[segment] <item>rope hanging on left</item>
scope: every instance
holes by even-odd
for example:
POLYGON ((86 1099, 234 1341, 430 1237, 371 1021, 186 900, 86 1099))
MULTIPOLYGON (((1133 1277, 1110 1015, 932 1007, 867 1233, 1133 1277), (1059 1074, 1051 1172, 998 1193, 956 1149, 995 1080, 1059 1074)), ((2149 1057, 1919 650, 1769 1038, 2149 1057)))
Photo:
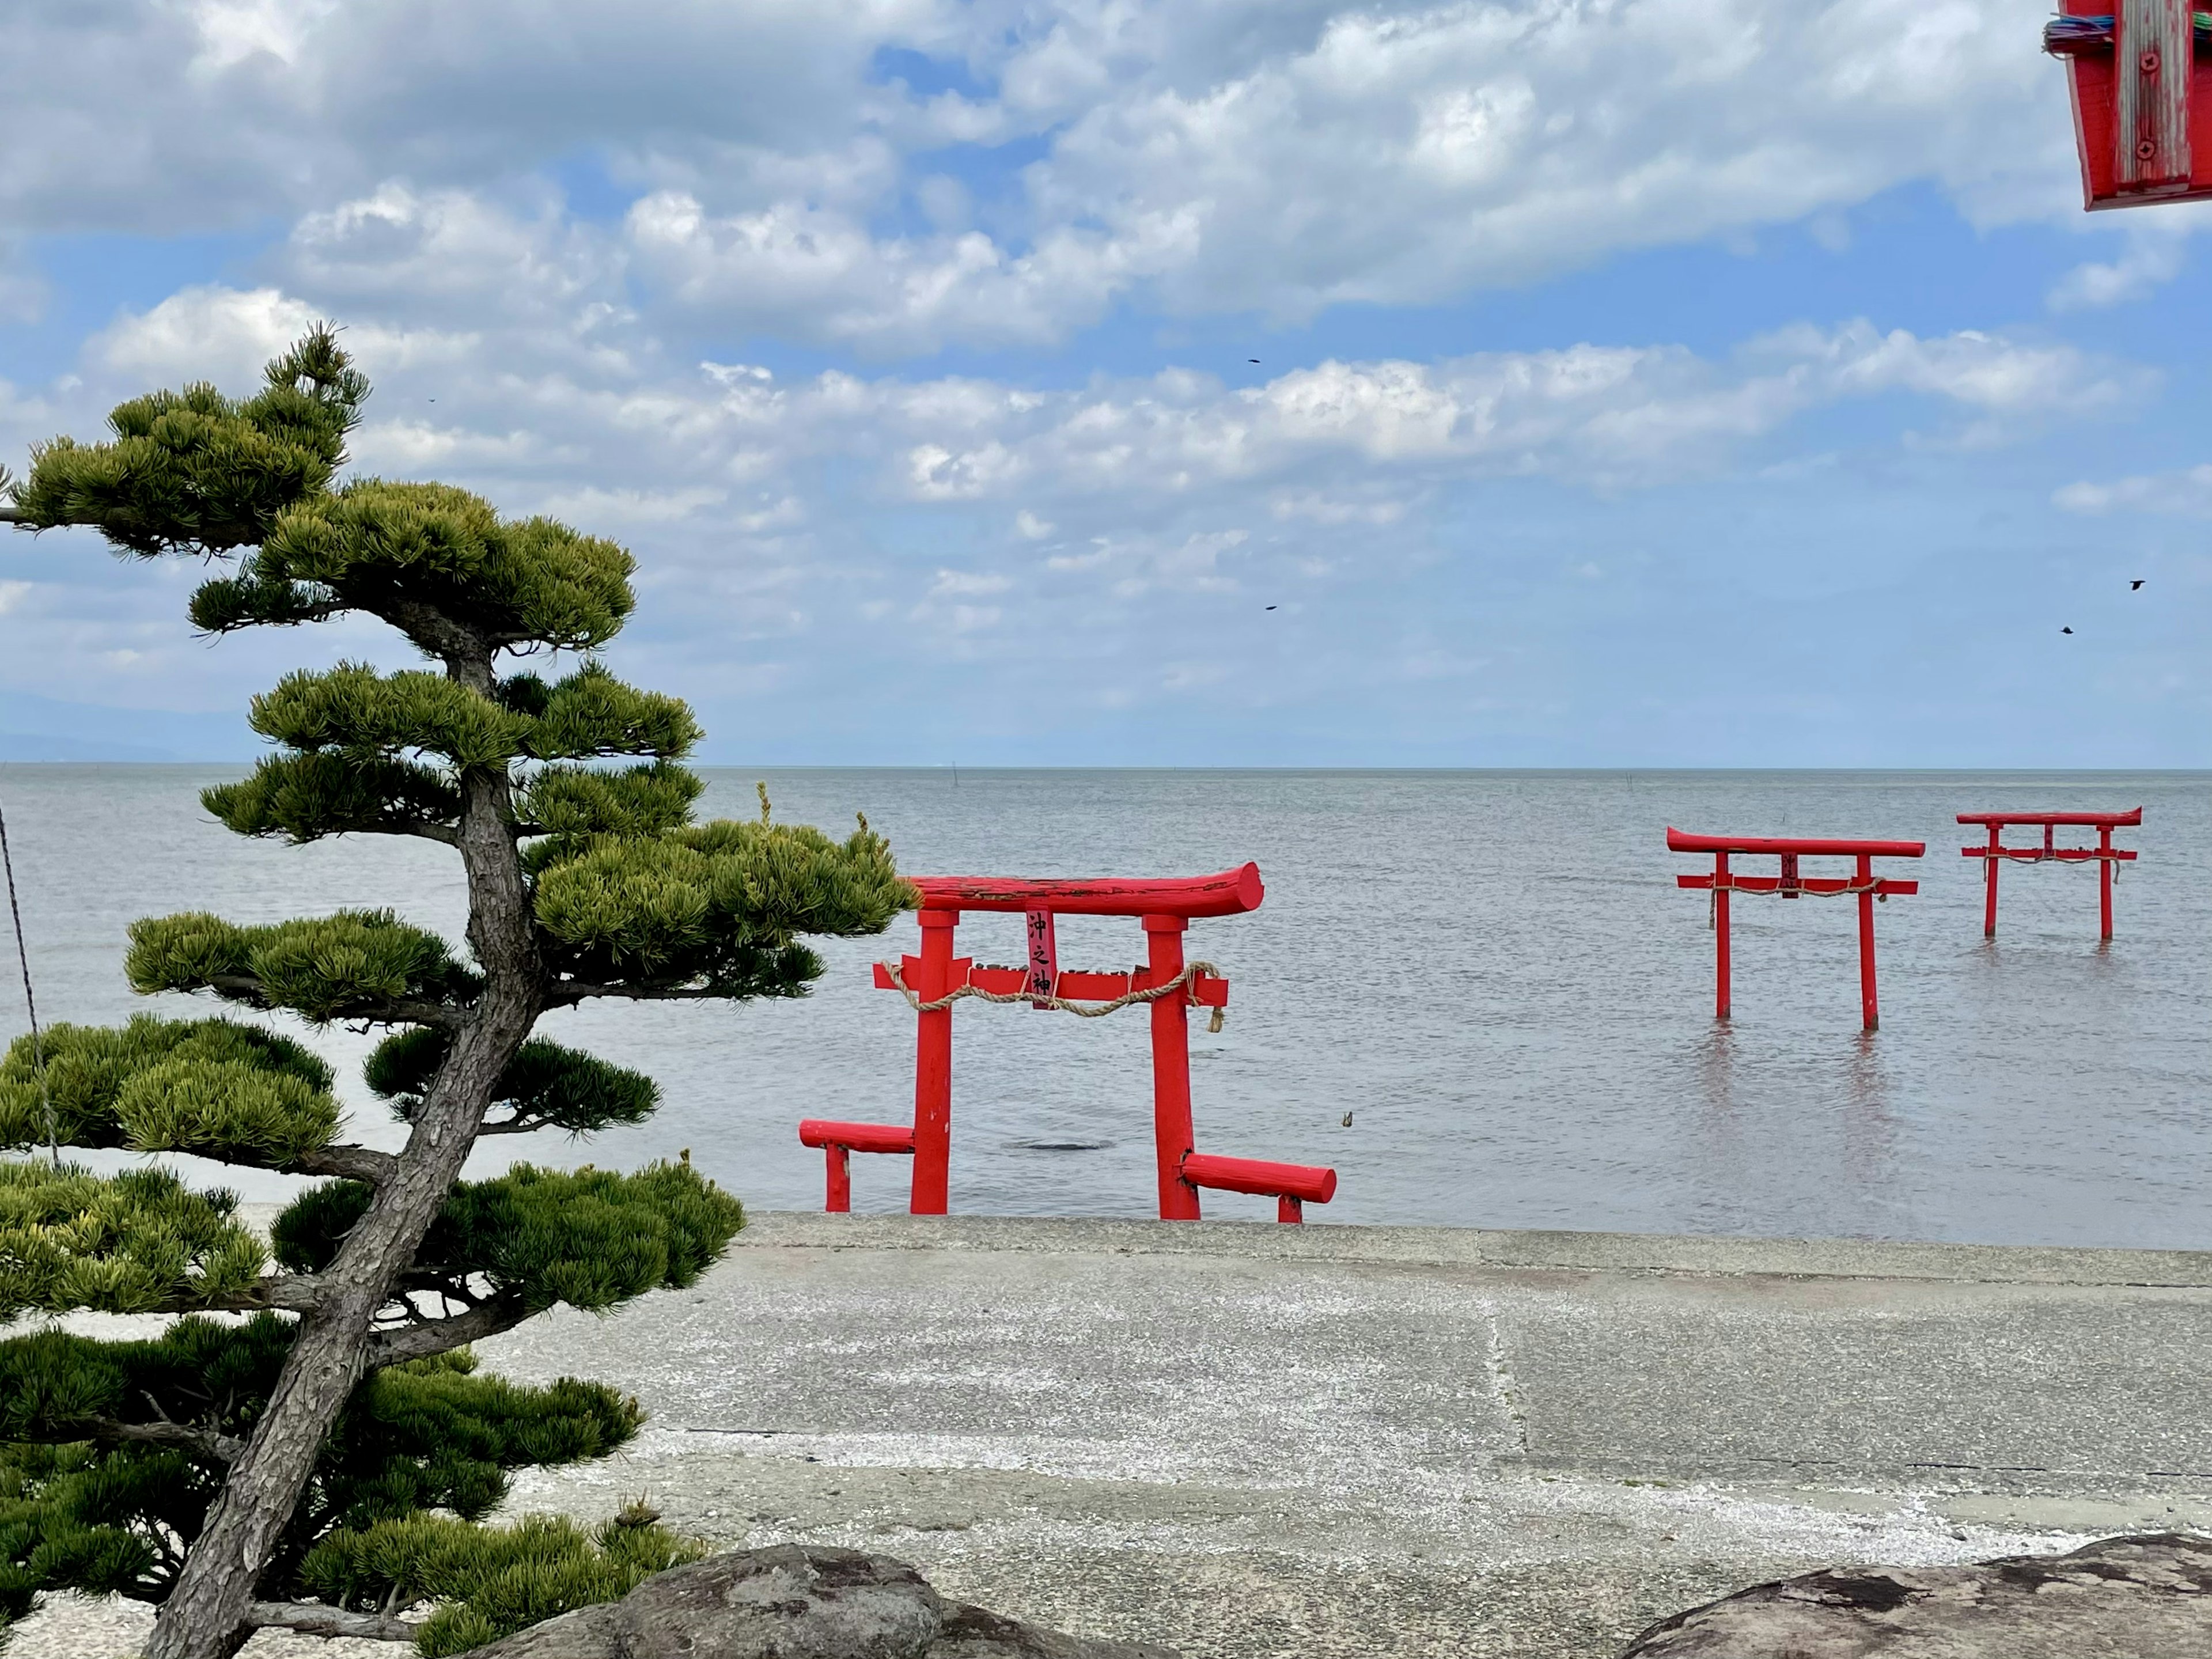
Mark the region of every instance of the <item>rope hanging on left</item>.
POLYGON ((39 1084, 44 1121, 51 1160, 57 1167, 59 1164, 57 1121, 52 1106, 43 1057, 42 1035, 36 1011, 24 930, 21 922, 12 863, 12 854, 6 830, 3 809, 0 809, 0 869, 4 869, 9 902, 18 951, 20 969, 33 1041, 34 1068, 39 1084))

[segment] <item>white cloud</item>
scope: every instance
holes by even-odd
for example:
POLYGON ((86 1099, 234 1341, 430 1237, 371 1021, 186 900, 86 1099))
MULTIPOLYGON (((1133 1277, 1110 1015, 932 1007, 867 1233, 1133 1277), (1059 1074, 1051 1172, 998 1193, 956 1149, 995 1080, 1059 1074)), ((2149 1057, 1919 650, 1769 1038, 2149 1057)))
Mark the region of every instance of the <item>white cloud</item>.
POLYGON ((244 291, 212 286, 183 289, 141 314, 127 313, 89 341, 87 355, 93 367, 118 379, 136 378, 173 383, 191 380, 213 380, 223 384, 250 386, 258 379, 258 369, 316 319, 310 306, 273 288, 244 291))
POLYGON ((2046 300, 2051 309, 2058 313, 2106 307, 2141 299, 2178 276, 2185 264, 2189 239, 2212 225, 2212 214, 2204 204, 2164 204, 2155 214, 2130 213, 2119 228, 2119 252, 2110 260, 2085 262, 2072 268, 2053 285, 2046 300))
MULTIPOLYGON (((260 383, 260 368, 319 318, 316 307, 274 287, 245 290, 210 285, 185 288, 143 313, 126 313, 86 343, 88 367, 117 381, 181 381, 211 379, 234 391, 248 392, 260 383)), ((352 323, 343 335, 349 349, 386 371, 465 358, 476 343, 475 337, 352 323)))
MULTIPOLYGON (((617 313, 635 301, 737 334, 757 330, 879 354, 1057 341, 1133 301, 1188 313, 1253 311, 1296 319, 1335 301, 1434 302, 1486 286, 1522 283, 1622 252, 1808 220, 1832 243, 1844 209, 1906 182, 1933 181, 1979 221, 2074 214, 2074 167, 2061 69, 2033 50, 2033 21, 1998 0, 1401 0, 1355 8, 1338 0, 1066 0, 1041 7, 1009 0, 744 0, 709 8, 676 0, 398 0, 372 7, 231 0, 91 8, 36 0, 10 34, 16 61, 40 64, 0 108, 0 204, 24 232, 104 226, 148 232, 297 218, 287 280, 327 301, 404 295, 418 323, 463 301, 583 315, 585 291, 617 313), (984 202, 943 169, 945 146, 1016 142, 1038 150, 1001 198, 984 202), (961 60, 983 90, 972 96, 872 83, 870 65, 886 46, 961 60), (568 218, 550 172, 591 156, 630 204, 619 223, 568 218)), ((2135 249, 2062 283, 2059 303, 2087 303, 2153 282, 2160 256, 2135 249)))
POLYGON ((950 569, 939 569, 931 592, 933 597, 973 596, 988 596, 1006 592, 1012 585, 1010 578, 1000 574, 961 572, 950 569))
POLYGON ((1774 432, 1796 416, 1844 400, 1903 392, 2004 425, 2032 424, 2057 409, 2096 410, 2143 387, 2150 377, 2063 345, 2022 344, 1975 331, 1929 339, 1858 323, 1832 330, 1793 328, 1752 343, 1729 362, 1708 362, 1679 347, 1573 347, 1551 351, 1487 355, 1435 363, 1324 362, 1243 391, 1180 370, 1139 382, 1022 399, 971 382, 823 381, 783 396, 778 412, 798 432, 823 425, 818 407, 866 403, 884 434, 919 429, 896 481, 912 500, 933 502, 1103 493, 1177 495, 1227 483, 1297 482, 1276 511, 1324 522, 1394 516, 1388 502, 1328 507, 1310 491, 1316 471, 1340 471, 1354 491, 1375 491, 1378 468, 1417 477, 1547 476, 1610 489, 1724 467, 1741 445, 1774 432))
POLYGON ((2212 516, 2212 463, 2172 473, 2130 477, 2108 483, 2079 482, 2060 488, 2051 497, 2056 505, 2069 512, 2094 514, 2120 510, 2193 517, 2212 516))
MULTIPOLYGON (((1918 399, 1942 428, 1988 442, 2140 394, 2154 377, 2069 346, 1970 331, 1935 337, 1854 324, 1783 329, 1716 358, 1671 345, 1581 345, 1421 362, 1324 360, 1241 388, 1187 369, 1056 389, 968 376, 863 376, 838 369, 785 380, 754 366, 668 362, 635 318, 610 323, 601 346, 580 351, 552 308, 520 308, 469 331, 359 323, 345 337, 380 385, 355 446, 361 467, 402 476, 444 476, 487 489, 510 511, 540 510, 624 533, 682 526, 720 529, 787 559, 821 535, 847 535, 861 502, 945 511, 1001 501, 1023 540, 1056 538, 1076 568, 1093 536, 1125 549, 1128 519, 1217 507, 1216 521, 1180 526, 1173 547, 1262 520, 1298 537, 1352 526, 1395 526, 1437 488, 1488 477, 1541 477, 1610 491, 1722 473, 1809 412, 1879 396, 1918 399)), ((317 309, 284 289, 196 287, 118 321, 85 348, 98 390, 209 377, 240 390, 317 309)), ((1154 550, 1145 583, 1176 579, 1154 550)))

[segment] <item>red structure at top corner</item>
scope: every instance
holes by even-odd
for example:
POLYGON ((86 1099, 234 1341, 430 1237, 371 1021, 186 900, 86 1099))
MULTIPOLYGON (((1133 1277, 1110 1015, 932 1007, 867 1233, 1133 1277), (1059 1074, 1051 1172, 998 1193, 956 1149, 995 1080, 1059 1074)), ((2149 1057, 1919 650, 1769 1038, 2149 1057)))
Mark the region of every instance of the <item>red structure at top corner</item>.
POLYGON ((2044 49, 2066 61, 2086 209, 2094 210, 2212 197, 2212 27, 2199 26, 2191 0, 2060 0, 2060 15, 2046 24, 2044 49))

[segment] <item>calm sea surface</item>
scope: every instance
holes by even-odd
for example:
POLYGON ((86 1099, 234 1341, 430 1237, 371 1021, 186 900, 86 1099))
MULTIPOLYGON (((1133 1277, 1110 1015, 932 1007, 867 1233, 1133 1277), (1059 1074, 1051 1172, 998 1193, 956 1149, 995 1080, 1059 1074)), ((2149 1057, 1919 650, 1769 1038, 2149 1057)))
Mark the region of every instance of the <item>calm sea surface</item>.
MULTIPOLYGON (((2210 1248, 2212 1233, 2212 775, 2188 774, 974 772, 933 770, 711 770, 708 813, 750 816, 756 776, 766 776, 779 817, 839 830, 864 810, 913 873, 1182 874, 1258 860, 1269 893, 1257 914, 1193 924, 1188 948, 1232 979, 1227 1030, 1194 1029, 1194 1091, 1202 1151, 1334 1164, 1342 1185, 1316 1220, 2210 1248), (1922 893, 1878 908, 1883 1029, 1860 1033, 1850 902, 1737 902, 1735 1019, 1715 1025, 1706 901, 1672 878, 1711 863, 1666 853, 1668 824, 1694 830, 1925 839, 1922 893), (2008 870, 1999 940, 1980 937, 1978 862, 1960 859, 1957 811, 2143 805, 2147 817, 2118 896, 2118 939, 2099 947, 2094 872, 2051 866, 2008 870)), ((111 1021, 150 1004, 127 993, 118 966, 127 922, 138 915, 203 908, 244 922, 349 906, 389 905, 458 940, 464 893, 452 855, 434 845, 368 840, 296 849, 240 841, 206 818, 196 793, 228 768, 0 766, 42 1014, 50 1020, 111 1021)), ((651 1125, 578 1144, 550 1136, 489 1143, 479 1173, 514 1158, 628 1166, 681 1149, 757 1207, 818 1207, 822 1164, 794 1138, 806 1115, 901 1121, 910 1112, 913 1018, 896 995, 871 988, 870 961, 915 945, 911 918, 879 939, 830 942, 817 994, 793 1005, 603 1006, 549 1018, 543 1030, 656 1075, 666 1102, 651 1125)), ((955 1211, 1135 1216, 1152 1212, 1148 1055, 1141 1010, 1097 1021, 967 1003, 955 1015, 955 1211)), ((1134 921, 1062 920, 1061 965, 1122 969, 1144 954, 1134 921)), ((336 1029, 314 1038, 345 1073, 358 1136, 390 1146, 397 1137, 353 1078, 370 1041, 336 1029)), ((903 1208, 906 1159, 855 1158, 855 1208, 903 1208)), ((961 951, 985 962, 1021 959, 1019 918, 981 915, 962 924, 961 951)), ((1265 1218, 1269 1200, 1208 1194, 1209 1215, 1265 1218)), ((279 1177, 223 1173, 253 1198, 281 1195, 279 1177)), ((10 961, 0 1032, 25 1029, 10 961)))

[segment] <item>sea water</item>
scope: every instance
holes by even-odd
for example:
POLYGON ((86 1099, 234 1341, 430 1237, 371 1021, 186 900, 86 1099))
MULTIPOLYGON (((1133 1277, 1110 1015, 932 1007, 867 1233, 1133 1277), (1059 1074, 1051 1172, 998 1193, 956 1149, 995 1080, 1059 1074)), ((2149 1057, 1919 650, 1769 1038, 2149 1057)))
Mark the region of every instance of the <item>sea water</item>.
MULTIPOLYGON (((778 818, 842 832, 864 811, 911 873, 1194 875, 1256 860, 1268 893, 1256 914, 1193 923, 1188 954, 1218 964, 1233 988, 1225 1030, 1191 1023, 1197 1146, 1204 1152, 1334 1165, 1341 1186, 1314 1220, 2207 1248, 2212 1236, 2212 774, 1009 771, 709 769, 705 814, 751 817, 764 779, 778 818), (1852 900, 1735 901, 1734 1018, 1715 1022, 1707 897, 1674 883, 1711 861, 1668 854, 1667 829, 1925 840, 1926 859, 1883 866, 1922 890, 1877 907, 1881 1029, 1861 1031, 1852 900), (2100 945, 2094 869, 2050 864, 2007 867, 1998 939, 1983 939, 1981 872, 1959 811, 2146 808, 2117 897, 2117 938, 2100 945)), ((120 967, 130 920, 190 908, 253 922, 352 906, 387 906, 459 941, 465 896, 454 855, 437 844, 368 836, 296 848, 234 838, 201 811, 197 793, 234 769, 13 764, 0 770, 40 1011, 49 1022, 204 1011, 204 1000, 132 997, 120 967)), ((757 1207, 818 1208, 823 1160, 795 1139, 802 1116, 901 1122, 910 1116, 915 1018, 896 994, 872 988, 871 962, 917 948, 912 917, 878 938, 823 942, 828 972, 805 1000, 747 1005, 605 1003, 547 1018, 544 1032, 654 1075, 665 1099, 650 1124, 578 1142, 550 1134, 485 1142, 471 1170, 489 1173, 514 1159, 631 1167, 679 1151, 757 1207)), ((951 1207, 997 1213, 1144 1216, 1154 1206, 1147 1019, 1140 1008, 1099 1020, 968 1002, 956 1010, 951 1207)), ((1135 921, 1061 918, 1060 965, 1121 970, 1145 956, 1135 921)), ((374 1036, 335 1027, 307 1034, 341 1068, 355 1136, 392 1146, 398 1133, 356 1077, 374 1036)), ((855 1157, 855 1209, 904 1208, 908 1159, 855 1157)), ((1023 959, 1019 916, 970 915, 958 948, 980 962, 1023 959)), ((1208 1193, 1209 1216, 1268 1217, 1272 1200, 1208 1193)), ((283 1177, 222 1170, 249 1198, 280 1196, 283 1177)), ((0 997, 0 1032, 25 1029, 20 987, 0 997)))

